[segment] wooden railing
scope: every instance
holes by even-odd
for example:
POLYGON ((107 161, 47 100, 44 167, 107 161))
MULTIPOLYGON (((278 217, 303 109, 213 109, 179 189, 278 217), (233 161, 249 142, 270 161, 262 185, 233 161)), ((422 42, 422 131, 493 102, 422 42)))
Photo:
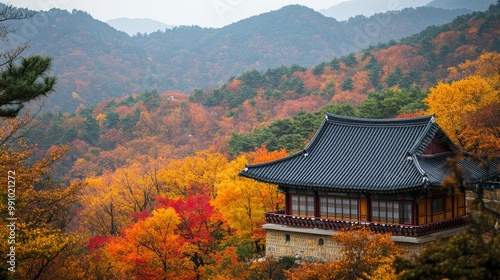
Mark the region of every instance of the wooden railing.
POLYGON ((388 224, 370 222, 348 221, 325 219, 314 217, 308 217, 285 215, 283 210, 265 213, 265 218, 267 223, 308 228, 314 228, 328 230, 338 230, 358 226, 367 227, 372 231, 378 233, 392 233, 392 235, 401 236, 412 236, 412 237, 428 235, 437 232, 464 226, 467 224, 467 217, 459 217, 448 220, 422 225, 414 226, 410 225, 388 224))

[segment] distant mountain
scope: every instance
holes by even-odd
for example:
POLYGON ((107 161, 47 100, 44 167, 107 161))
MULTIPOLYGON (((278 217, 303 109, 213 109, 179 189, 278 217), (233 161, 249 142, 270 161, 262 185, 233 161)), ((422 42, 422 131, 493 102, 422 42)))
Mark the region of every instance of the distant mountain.
POLYGON ((495 4, 498 0, 473 0, 475 1, 467 0, 434 0, 425 6, 446 9, 468 9, 472 11, 485 11, 490 5, 495 4))
POLYGON ((190 92, 197 88, 211 88, 222 85, 230 77, 253 69, 262 70, 283 65, 297 64, 308 67, 381 43, 399 39, 416 33, 429 26, 445 24, 467 10, 446 10, 429 7, 377 14, 371 17, 358 16, 342 23, 303 6, 293 5, 275 11, 252 17, 219 29, 184 26, 132 37, 111 27, 106 23, 93 19, 89 14, 79 11, 69 12, 57 9, 39 13, 35 18, 14 22, 20 32, 9 35, 11 42, 2 42, 0 50, 18 45, 28 40, 30 47, 23 55, 39 54, 53 57, 53 73, 59 77, 56 92, 48 98, 48 108, 72 112, 77 106, 94 104, 107 99, 154 89, 159 91, 176 90, 190 92))
POLYGON ((340 21, 348 20, 350 18, 359 15, 368 16, 389 11, 401 10, 405 8, 413 8, 425 6, 449 10, 456 9, 467 9, 471 11, 484 11, 491 5, 496 3, 496 0, 431 0, 402 0, 398 1, 390 0, 372 0, 368 1, 364 0, 350 0, 338 4, 327 9, 318 10, 319 12, 326 16, 335 18, 340 21))
POLYGON ((253 69, 264 70, 274 66, 297 64, 308 67, 339 56, 358 51, 371 45, 398 39, 417 33, 430 25, 441 25, 449 22, 458 15, 467 11, 453 11, 431 8, 408 9, 388 14, 377 14, 369 18, 359 16, 345 22, 339 22, 304 6, 292 5, 273 12, 266 13, 243 20, 220 29, 203 29, 196 27, 182 27, 162 32, 157 32, 145 37, 139 38, 149 56, 155 58, 157 74, 152 73, 151 85, 160 86, 166 82, 175 89, 190 89, 194 87, 214 86, 222 83, 231 76, 253 69), (164 77, 177 77, 168 81, 164 77))
POLYGON ((338 4, 327 9, 319 10, 319 12, 326 16, 335 18, 340 21, 348 20, 350 18, 359 15, 368 16, 389 11, 401 10, 405 8, 420 7, 428 4, 432 0, 402 0, 398 1, 390 0, 372 0, 368 1, 364 0, 350 0, 338 4))
POLYGON ((138 33, 145 34, 149 34, 153 32, 159 31, 163 31, 169 28, 173 28, 174 26, 166 24, 162 22, 150 19, 145 18, 141 19, 118 18, 116 19, 112 19, 105 22, 112 27, 120 31, 126 32, 130 36, 136 35, 138 33))
MULTIPOLYGON (((423 108, 422 100, 430 87, 434 87, 439 81, 448 82, 453 79, 450 75, 449 67, 456 67, 467 60, 473 61, 486 52, 500 52, 500 3, 487 11, 474 13, 458 17, 448 24, 428 27, 423 31, 401 40, 368 48, 360 52, 323 62, 309 69, 295 65, 269 68, 265 71, 252 70, 226 80, 220 87, 206 90, 197 90, 191 95, 170 92, 162 93, 153 90, 120 98, 109 99, 97 105, 66 114, 49 113, 42 115, 37 125, 25 140, 28 144, 37 143, 41 149, 48 149, 56 144, 72 146, 60 167, 60 174, 69 174, 75 178, 90 171, 99 172, 120 167, 130 158, 147 155, 156 158, 168 153, 168 158, 183 157, 197 151, 217 147, 224 150, 230 134, 228 151, 234 153, 251 150, 265 142, 267 149, 273 150, 285 147, 290 152, 303 147, 321 120, 320 113, 313 117, 305 112, 316 112, 332 101, 325 111, 345 115, 353 115, 356 105, 358 114, 364 112, 364 117, 384 118, 417 111, 423 108), (404 94, 394 94, 394 85, 404 90, 404 94), (286 120, 295 115, 295 121, 286 120), (262 126, 270 124, 267 129, 262 126)), ((194 30, 183 38, 187 41, 195 34, 194 30)), ((118 81, 129 85, 126 79, 118 81)), ((132 63, 120 68, 129 68, 132 63)))

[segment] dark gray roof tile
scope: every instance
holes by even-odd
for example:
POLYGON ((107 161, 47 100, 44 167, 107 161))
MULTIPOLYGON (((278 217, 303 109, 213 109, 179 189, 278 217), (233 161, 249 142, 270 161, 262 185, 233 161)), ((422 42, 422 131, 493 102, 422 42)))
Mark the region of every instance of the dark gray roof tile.
MULTIPOLYGON (((271 162, 249 165, 239 175, 270 183, 303 187, 325 188, 330 190, 349 191, 396 192, 423 187, 427 184, 427 179, 434 184, 441 182, 446 173, 443 164, 443 156, 426 157, 422 155, 427 146, 436 134, 448 141, 446 136, 437 125, 432 116, 404 119, 364 119, 328 114, 313 138, 303 151, 271 162)), ((451 142, 447 147, 455 147, 451 142)), ((472 163, 464 167, 471 168, 472 163)))

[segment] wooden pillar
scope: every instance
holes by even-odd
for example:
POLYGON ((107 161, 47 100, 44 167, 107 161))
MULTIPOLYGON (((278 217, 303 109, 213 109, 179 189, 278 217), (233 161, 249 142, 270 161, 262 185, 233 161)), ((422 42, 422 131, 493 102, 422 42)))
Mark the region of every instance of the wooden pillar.
POLYGON ((369 213, 372 211, 369 211, 370 207, 369 206, 369 199, 359 199, 359 207, 358 211, 359 215, 359 220, 362 221, 369 221, 370 217, 369 213))
POLYGON ((314 209, 315 217, 321 217, 320 208, 320 198, 319 193, 316 189, 313 193, 314 193, 314 209))
POLYGON ((410 222, 414 225, 419 225, 419 221, 418 204, 414 198, 412 201, 412 222, 410 222))
POLYGON ((418 222, 417 224, 419 225, 423 225, 428 223, 427 206, 427 197, 426 197, 422 199, 421 198, 418 204, 418 217, 417 215, 418 222))
POLYGON ((285 215, 291 215, 291 208, 292 210, 291 202, 292 204, 291 195, 289 189, 290 188, 283 188, 285 191, 285 215))
POLYGON ((372 222, 372 209, 371 205, 372 199, 371 201, 371 196, 367 195, 366 203, 367 205, 367 220, 368 222, 372 222))

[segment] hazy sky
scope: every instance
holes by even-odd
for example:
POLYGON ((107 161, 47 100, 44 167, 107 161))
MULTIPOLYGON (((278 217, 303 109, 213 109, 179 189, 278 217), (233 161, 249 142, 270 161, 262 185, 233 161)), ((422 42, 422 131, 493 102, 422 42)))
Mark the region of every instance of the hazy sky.
POLYGON ((65 9, 70 11, 74 9, 86 11, 95 18, 104 21, 115 18, 127 17, 128 18, 149 18, 163 22, 170 25, 197 25, 205 27, 221 27, 245 18, 273 10, 276 10, 284 6, 292 4, 300 4, 318 10, 328 8, 346 0, 233 0, 132 0, 12 0, 8 1, 3 1, 18 7, 27 7, 33 10, 47 10, 51 8, 56 8, 65 9))

